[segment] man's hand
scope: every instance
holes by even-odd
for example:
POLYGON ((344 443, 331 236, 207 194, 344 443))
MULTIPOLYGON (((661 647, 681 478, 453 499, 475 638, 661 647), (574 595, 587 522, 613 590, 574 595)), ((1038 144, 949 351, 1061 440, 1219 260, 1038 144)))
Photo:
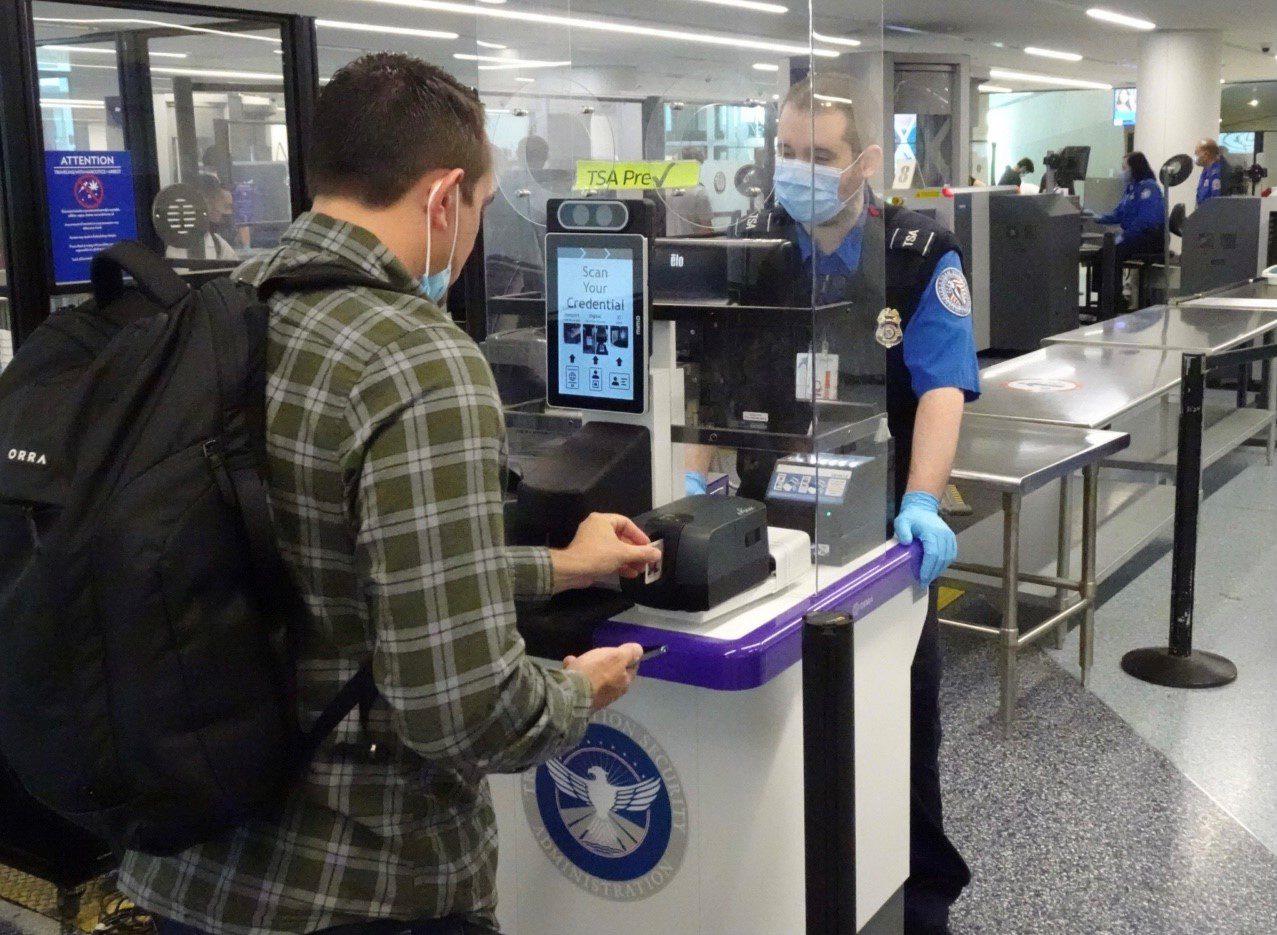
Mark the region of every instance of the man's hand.
POLYGON ((587 587, 596 581, 614 574, 629 578, 637 577, 649 565, 661 560, 661 552, 651 545, 648 536, 629 519, 619 514, 595 514, 589 516, 581 523, 571 544, 565 550, 551 550, 554 573, 554 589, 556 593, 564 590, 587 587))
POLYGON ((627 643, 617 647, 596 648, 578 657, 570 656, 564 660, 564 669, 582 672, 588 679, 592 688, 591 711, 596 712, 610 705, 625 694, 634 680, 643 651, 641 645, 634 643, 627 643))
POLYGON ((894 523, 894 530, 897 538, 902 545, 910 545, 916 537, 922 544, 924 553, 920 573, 920 581, 928 588, 957 557, 957 537, 938 514, 939 502, 933 495, 920 491, 907 492, 902 501, 901 510, 894 523))

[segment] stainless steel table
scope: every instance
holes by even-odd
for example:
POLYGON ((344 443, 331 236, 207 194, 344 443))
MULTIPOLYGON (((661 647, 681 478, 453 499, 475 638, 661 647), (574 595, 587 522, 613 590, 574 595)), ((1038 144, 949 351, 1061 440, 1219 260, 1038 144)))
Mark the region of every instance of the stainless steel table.
POLYGON ((1242 284, 1229 286, 1181 299, 1179 304, 1191 307, 1209 307, 1219 309, 1262 309, 1277 310, 1277 285, 1270 284, 1265 278, 1259 278, 1242 284))
POLYGON ((1001 567, 955 562, 952 570, 1002 580, 1003 618, 1000 628, 943 618, 941 623, 1001 639, 1001 711, 1004 729, 1011 725, 1018 688, 1018 652, 1051 631, 1058 632, 1072 617, 1082 616, 1079 653, 1083 684, 1093 664, 1098 476, 1100 461, 1128 447, 1131 437, 1126 433, 1041 425, 969 414, 964 420, 951 478, 960 483, 985 487, 1001 494, 1003 514, 1003 555, 1001 567), (1068 578, 1069 542, 1063 530, 1072 525, 1066 498, 1062 497, 1057 577, 1021 573, 1019 554, 1020 516, 1024 496, 1058 479, 1065 488, 1067 477, 1080 470, 1084 475, 1081 579, 1068 578), (1057 594, 1076 593, 1080 599, 1066 606, 1063 599, 1057 613, 1023 634, 1018 626, 1018 604, 1021 583, 1057 588, 1057 594))
MULTIPOLYGON (((1260 341, 1271 344, 1277 331, 1277 302, 1272 310, 1239 307, 1222 309, 1215 305, 1157 305, 1090 326, 1086 326, 1045 339, 1047 345, 1074 345, 1086 347, 1134 348, 1212 355, 1260 341)), ((1277 449, 1277 382, 1272 379, 1271 367, 1266 364, 1261 367, 1262 407, 1247 408, 1251 371, 1248 367, 1238 374, 1237 408, 1230 413, 1212 409, 1206 420, 1210 431, 1209 440, 1218 440, 1227 451, 1266 431, 1265 453, 1268 463, 1272 465, 1277 449)))
POLYGON ((1181 306, 1156 305, 1102 322, 1046 338, 1043 343, 1109 347, 1138 348, 1196 353, 1214 354, 1250 343, 1277 329, 1277 303, 1272 310, 1240 309, 1225 314, 1212 307, 1190 305, 1181 306))
POLYGON ((1126 413, 1174 389, 1181 377, 1181 353, 1137 348, 1092 347, 1055 344, 981 371, 982 397, 967 407, 967 414, 1014 421, 1085 428, 1105 428, 1126 413))

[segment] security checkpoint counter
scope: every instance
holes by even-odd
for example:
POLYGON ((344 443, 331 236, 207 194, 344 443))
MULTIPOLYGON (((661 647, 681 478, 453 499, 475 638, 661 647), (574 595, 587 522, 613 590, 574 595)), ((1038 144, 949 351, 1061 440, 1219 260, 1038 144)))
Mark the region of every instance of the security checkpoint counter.
POLYGON ((890 542, 841 567, 813 566, 804 578, 782 592, 707 624, 692 615, 634 607, 595 625, 581 619, 566 626, 561 611, 520 623, 531 653, 557 661, 565 651, 632 641, 669 650, 640 666, 640 679, 626 697, 595 717, 582 745, 557 760, 521 775, 493 777, 492 788, 501 842, 499 914, 504 931, 521 935, 649 935, 653 932, 771 935, 807 932, 804 893, 837 868, 822 865, 819 843, 805 840, 805 804, 829 817, 819 834, 855 833, 855 930, 872 933, 901 931, 903 884, 908 872, 910 667, 926 613, 927 593, 917 582, 918 552, 890 542), (805 616, 848 613, 851 653, 846 661, 853 713, 843 730, 832 711, 804 709, 804 693, 813 698, 813 666, 803 664, 805 616), (807 780, 833 767, 849 773, 855 803, 822 801, 823 791, 807 780), (823 733, 842 740, 826 749, 812 741, 823 733))
MULTIPOLYGON (((1000 495, 1003 523, 1001 564, 996 566, 956 561, 951 570, 978 577, 995 578, 1001 582, 1002 618, 1000 627, 941 617, 942 624, 999 639, 1000 707, 1004 725, 1011 724, 1018 688, 1017 652, 1081 616, 1079 655, 1084 684, 1092 662, 1096 579, 1095 568, 1099 463, 1125 448, 1131 439, 1126 433, 1022 423, 979 416, 965 418, 950 479, 966 488, 982 487, 1000 495), (1063 481, 1080 470, 1083 476, 1081 575, 1071 579, 1068 536, 1058 537, 1057 572, 1053 578, 1020 571, 1021 514, 1024 497, 1054 481, 1063 481), (1022 582, 1058 588, 1062 603, 1057 613, 1023 633, 1017 615, 1022 582), (1069 603, 1062 599, 1067 591, 1078 597, 1069 603)), ((1071 515, 1060 516, 1061 531, 1072 524, 1071 515)))

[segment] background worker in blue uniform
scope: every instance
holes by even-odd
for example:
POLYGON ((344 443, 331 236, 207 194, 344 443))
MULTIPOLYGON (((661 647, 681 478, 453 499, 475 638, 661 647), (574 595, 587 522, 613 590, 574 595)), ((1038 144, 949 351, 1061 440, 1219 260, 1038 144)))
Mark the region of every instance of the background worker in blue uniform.
MULTIPOLYGON (((837 322, 823 320, 820 311, 788 316, 805 320, 807 328, 786 327, 784 313, 706 328, 701 398, 701 423, 807 434, 812 420, 812 404, 795 401, 796 356, 830 338, 839 357, 840 395, 883 382, 885 354, 885 402, 896 451, 894 534, 904 543, 920 540, 925 553, 919 576, 929 586, 956 556, 957 543, 937 508, 949 478, 965 402, 978 396, 978 367, 970 318, 971 300, 954 236, 931 219, 893 207, 875 205, 867 183, 882 169, 883 153, 858 134, 850 78, 827 74, 791 87, 779 113, 774 186, 777 206, 745 220, 737 234, 748 237, 789 239, 797 247, 762 273, 755 293, 744 297, 745 303, 811 309, 838 301, 837 322)), ((970 879, 968 866, 944 834, 938 764, 940 655, 934 595, 912 670, 911 874, 905 890, 906 933, 945 933, 950 906, 970 879)), ((742 496, 763 499, 776 456, 740 451, 737 460, 742 496)))
POLYGON ((1199 142, 1195 150, 1195 164, 1203 169, 1198 185, 1196 203, 1199 206, 1209 199, 1225 194, 1224 174, 1227 169, 1227 162, 1217 141, 1213 139, 1204 139, 1199 142))
POLYGON ((1098 219, 1101 224, 1119 224, 1122 230, 1117 242, 1117 259, 1120 264, 1128 259, 1160 256, 1164 252, 1167 219, 1165 199, 1159 183, 1145 155, 1139 151, 1128 154, 1124 159, 1123 176, 1125 185, 1123 197, 1114 210, 1098 219))

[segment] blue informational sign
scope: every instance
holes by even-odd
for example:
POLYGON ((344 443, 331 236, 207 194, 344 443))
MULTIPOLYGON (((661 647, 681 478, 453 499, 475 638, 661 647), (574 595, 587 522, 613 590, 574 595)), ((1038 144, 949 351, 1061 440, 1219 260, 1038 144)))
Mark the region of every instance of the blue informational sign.
POLYGON ((45 153, 45 164, 55 281, 60 285, 89 281, 89 261, 99 251, 121 240, 137 238, 137 226, 131 155, 123 151, 50 151, 45 153))

